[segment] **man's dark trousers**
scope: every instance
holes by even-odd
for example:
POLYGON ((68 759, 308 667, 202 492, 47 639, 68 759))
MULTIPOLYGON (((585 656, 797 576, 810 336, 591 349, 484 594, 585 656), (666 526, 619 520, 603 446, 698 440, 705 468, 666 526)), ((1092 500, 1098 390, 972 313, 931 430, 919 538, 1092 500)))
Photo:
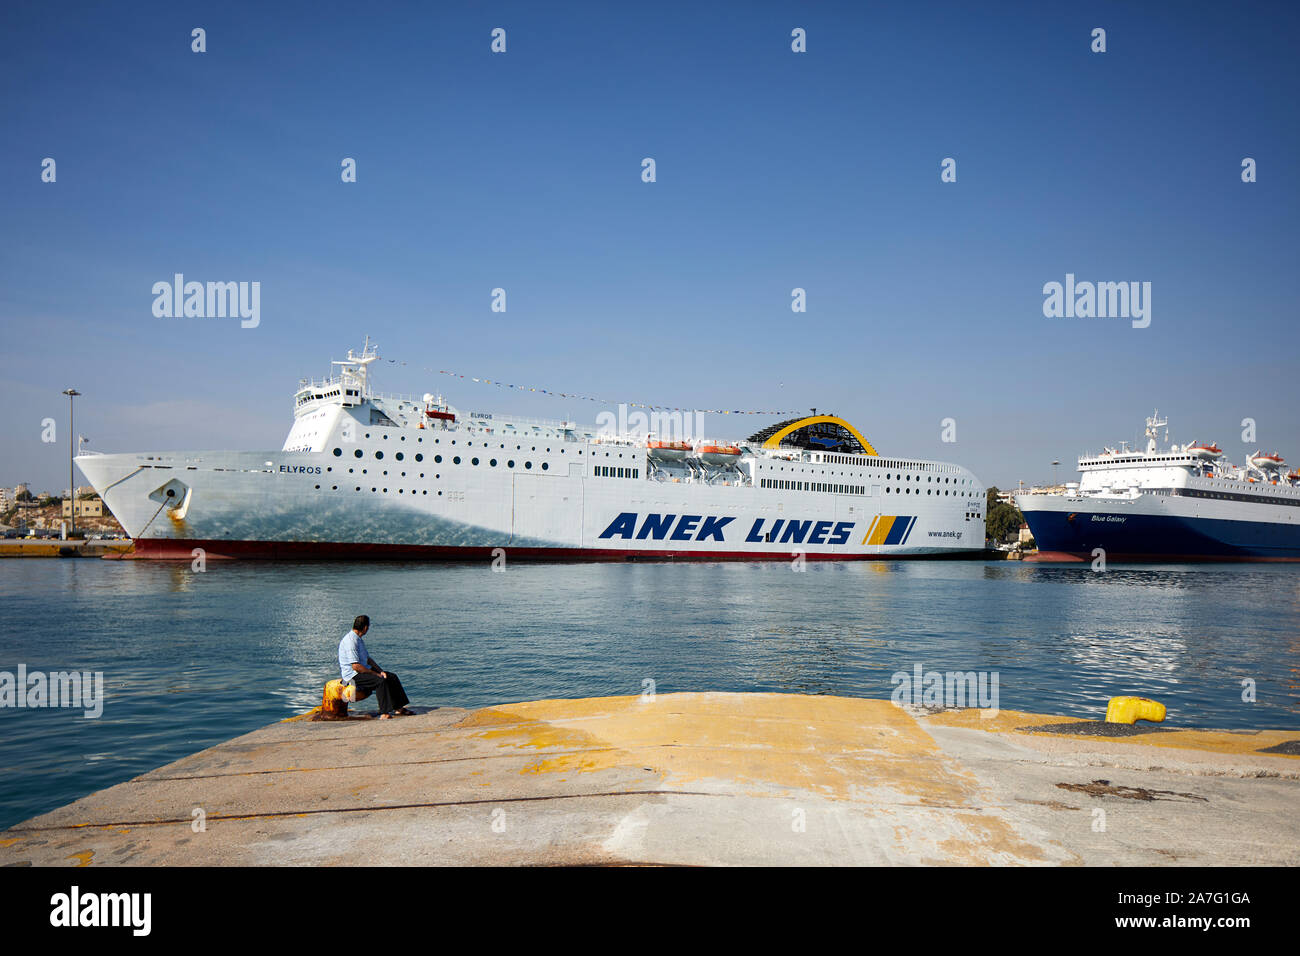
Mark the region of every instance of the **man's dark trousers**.
POLYGON ((405 706, 409 701, 397 676, 391 672, 387 672, 387 680, 376 674, 365 672, 356 672, 354 682, 359 690, 375 694, 380 714, 388 713, 405 706))

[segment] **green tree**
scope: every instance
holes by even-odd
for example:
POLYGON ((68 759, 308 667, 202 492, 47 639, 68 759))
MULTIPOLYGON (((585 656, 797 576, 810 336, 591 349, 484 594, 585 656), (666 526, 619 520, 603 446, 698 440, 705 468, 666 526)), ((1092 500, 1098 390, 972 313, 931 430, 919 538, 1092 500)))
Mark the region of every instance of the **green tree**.
POLYGON ((997 500, 999 489, 991 486, 986 493, 986 532, 988 537, 996 541, 1004 541, 1017 535, 1024 519, 1020 511, 1014 506, 997 500))

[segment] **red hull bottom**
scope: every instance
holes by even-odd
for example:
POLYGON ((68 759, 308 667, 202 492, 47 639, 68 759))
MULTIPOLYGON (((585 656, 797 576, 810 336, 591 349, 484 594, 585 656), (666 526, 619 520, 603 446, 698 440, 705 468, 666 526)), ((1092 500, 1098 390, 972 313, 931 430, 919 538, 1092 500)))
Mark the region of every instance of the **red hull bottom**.
MULTIPOLYGON (((177 560, 192 561, 195 549, 202 549, 204 560, 242 559, 261 560, 359 560, 491 561, 498 548, 316 542, 275 542, 166 539, 142 539, 134 542, 134 551, 124 556, 128 559, 177 560)), ((530 548, 503 546, 507 559, 544 562, 645 561, 791 561, 795 552, 698 551, 567 548, 530 548)), ((919 555, 818 553, 806 552, 803 557, 811 561, 926 559, 981 559, 987 557, 986 551, 919 555)))
MULTIPOLYGON (((1170 563, 1293 563, 1300 562, 1300 558, 1288 557, 1206 555, 1186 554, 1128 554, 1107 552, 1106 557, 1107 563, 1170 563)), ((1095 558, 1090 552, 1045 551, 1026 556, 1023 561, 1039 563, 1091 563, 1095 558)))

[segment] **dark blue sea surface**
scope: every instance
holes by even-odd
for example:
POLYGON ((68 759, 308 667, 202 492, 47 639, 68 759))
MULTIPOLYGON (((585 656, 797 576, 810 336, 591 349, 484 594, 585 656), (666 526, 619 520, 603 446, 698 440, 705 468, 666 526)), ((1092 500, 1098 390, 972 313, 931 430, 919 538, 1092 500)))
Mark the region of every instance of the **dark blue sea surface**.
POLYGON ((400 675, 415 705, 471 707, 532 699, 639 694, 648 679, 659 692, 719 690, 889 697, 894 673, 923 669, 998 672, 1001 708, 1100 719, 1110 695, 1138 693, 1167 703, 1169 725, 1300 730, 1300 567, 1282 565, 1111 566, 1109 570, 999 562, 811 563, 800 573, 787 564, 509 564, 503 573, 481 565, 210 562, 202 573, 183 563, 11 558, 0 562, 0 605, 4 612, 0 671, 103 671, 106 695, 102 717, 87 720, 79 710, 0 708, 0 826, 6 826, 320 703, 322 685, 337 674, 336 645, 359 612, 373 617, 367 644, 376 661, 400 675), (1243 681, 1254 681, 1256 702, 1243 701, 1243 681))

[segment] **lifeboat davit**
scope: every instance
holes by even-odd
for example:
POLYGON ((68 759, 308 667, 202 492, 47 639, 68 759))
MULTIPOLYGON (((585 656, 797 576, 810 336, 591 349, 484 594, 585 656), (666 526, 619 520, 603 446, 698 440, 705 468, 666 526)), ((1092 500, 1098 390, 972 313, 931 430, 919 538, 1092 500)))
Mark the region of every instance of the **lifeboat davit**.
POLYGON ((696 450, 699 457, 705 464, 728 466, 736 462, 742 454, 738 446, 705 442, 699 445, 696 450))
POLYGON ((1204 460, 1214 460, 1219 458, 1223 455, 1223 451, 1213 443, 1198 443, 1194 442, 1185 447, 1185 452, 1197 458, 1204 460))
POLYGON ((1281 470, 1285 464, 1285 460, 1279 454, 1275 453, 1266 454, 1259 452, 1249 458, 1249 463, 1260 470, 1281 470))
POLYGON ((647 446, 649 457, 662 460, 683 460, 691 454, 692 447, 687 441, 649 440, 647 446))

